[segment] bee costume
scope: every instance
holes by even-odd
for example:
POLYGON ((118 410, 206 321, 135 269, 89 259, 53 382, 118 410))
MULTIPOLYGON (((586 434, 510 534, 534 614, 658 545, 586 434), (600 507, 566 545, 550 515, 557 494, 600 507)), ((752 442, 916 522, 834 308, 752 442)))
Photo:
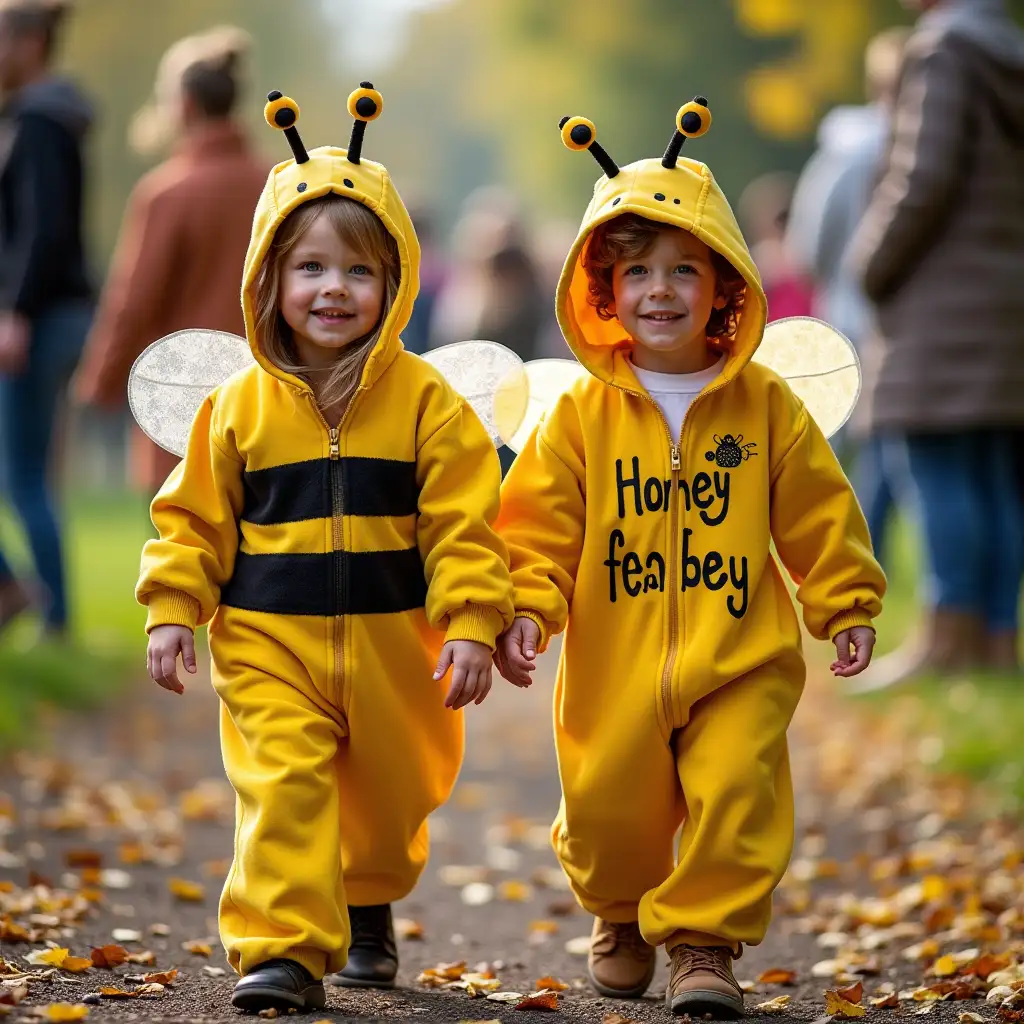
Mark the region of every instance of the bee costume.
POLYGON ((148 607, 148 626, 209 624, 214 686, 221 700, 221 739, 226 772, 237 794, 235 856, 220 903, 220 931, 231 965, 243 975, 272 958, 290 958, 318 977, 344 968, 350 936, 346 904, 369 907, 403 898, 413 887, 428 857, 427 816, 448 797, 460 767, 463 747, 462 716, 443 707, 445 684, 431 678, 444 640, 467 639, 491 646, 513 616, 506 552, 490 525, 497 513, 500 472, 495 446, 469 405, 431 364, 404 351, 399 339, 418 289, 419 248, 410 219, 384 167, 360 156, 365 126, 383 107, 381 95, 365 82, 348 100, 355 124, 349 149, 325 147, 306 152, 297 131, 298 107, 274 92, 264 112, 270 125, 283 129, 295 156, 272 169, 257 209, 241 288, 247 335, 254 359, 201 400, 189 433, 185 457, 154 500, 151 513, 160 537, 145 545, 136 597, 148 607), (401 260, 401 286, 339 428, 328 428, 307 383, 276 368, 257 347, 253 286, 278 227, 300 205, 332 192, 350 198, 374 212, 397 243, 401 260))
POLYGON ((778 562, 794 577, 807 631, 820 640, 871 621, 879 613, 885 580, 873 557, 864 518, 821 428, 796 392, 805 393, 832 430, 841 424, 856 397, 857 367, 828 366, 817 338, 832 331, 814 321, 781 321, 766 332, 766 303, 759 276, 730 207, 706 165, 679 155, 684 139, 705 133, 712 115, 700 97, 681 108, 666 155, 620 167, 597 142, 594 125, 583 117, 562 120, 562 139, 571 150, 589 149, 603 169, 562 273, 556 299, 560 326, 582 369, 525 442, 503 485, 499 531, 509 547, 517 612, 537 622, 545 645, 552 634, 565 631, 555 691, 555 729, 563 802, 553 829, 554 847, 582 907, 608 922, 638 922, 648 944, 731 947, 761 942, 769 921, 771 897, 790 860, 794 823, 786 732, 805 680, 799 624, 778 562), (639 383, 628 357, 632 345, 618 320, 603 320, 589 300, 584 255, 593 229, 627 212, 686 230, 726 258, 745 280, 745 298, 721 374, 696 396, 675 438, 656 403, 639 383), (760 344, 771 336, 773 370, 754 358, 760 344), (678 857, 672 846, 681 825, 678 857))

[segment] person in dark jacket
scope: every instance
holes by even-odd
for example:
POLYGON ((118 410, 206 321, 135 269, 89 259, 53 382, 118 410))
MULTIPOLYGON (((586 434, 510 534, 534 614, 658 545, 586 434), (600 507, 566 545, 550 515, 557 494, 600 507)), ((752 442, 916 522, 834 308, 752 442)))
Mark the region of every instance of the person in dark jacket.
MULTIPOLYGON (((64 633, 68 616, 60 529, 46 479, 54 422, 83 345, 90 324, 92 292, 86 267, 82 233, 83 185, 83 140, 93 118, 90 105, 73 83, 50 73, 58 30, 69 5, 55 0, 6 0, 0 4, 0 326, 0 455, 5 473, 4 488, 25 527, 41 587, 46 628, 54 634, 64 633)), ((29 604, 28 594, 0 553, 0 629, 29 604)))

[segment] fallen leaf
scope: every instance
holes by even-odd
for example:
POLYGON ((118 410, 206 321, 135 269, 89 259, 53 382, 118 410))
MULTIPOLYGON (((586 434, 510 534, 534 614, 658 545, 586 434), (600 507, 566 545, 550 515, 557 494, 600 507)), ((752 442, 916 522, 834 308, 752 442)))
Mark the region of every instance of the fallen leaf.
POLYGON ((65 948, 53 948, 55 949, 35 950, 25 956, 26 962, 33 965, 44 965, 57 967, 60 968, 69 955, 69 950, 65 948))
POLYGON ((203 972, 212 977, 222 977, 226 974, 226 970, 224 968, 216 967, 209 965, 203 965, 202 970, 203 972))
POLYGON ((143 976, 143 982, 147 984, 155 983, 162 985, 167 985, 173 982, 179 973, 177 969, 172 969, 165 972, 160 972, 150 973, 143 976))
POLYGON ((194 955, 208 957, 212 955, 212 948, 209 943, 199 940, 192 940, 183 943, 182 948, 186 951, 194 955))
POLYGON ((774 984, 790 986, 796 984, 796 971, 777 968, 765 970, 757 979, 758 984, 774 984))
POLYGON ((1009 1022, 1009 1024, 1020 1024, 1021 1021, 1024 1021, 1024 1011, 1020 1010, 1015 1010, 1004 1007, 1000 1007, 997 1011, 998 1018, 1002 1021, 1009 1022))
POLYGON ((99 989, 99 995, 104 998, 111 999, 124 999, 137 998, 137 991, 129 991, 113 987, 103 987, 99 989))
POLYGON ((91 952, 91 961, 94 967, 111 969, 126 962, 128 957, 128 952, 123 947, 116 945, 104 945, 106 946, 93 948, 91 952))
POLYGON ((136 995, 141 996, 163 995, 165 991, 165 986, 158 982, 150 982, 143 985, 136 989, 136 995))
POLYGON ((929 973, 937 977, 949 977, 957 973, 958 968, 955 960, 950 954, 939 958, 932 964, 929 973))
POLYGON ((122 890, 130 888, 132 884, 132 878, 129 873, 121 869, 112 868, 103 870, 92 884, 98 884, 105 888, 109 889, 122 890))
POLYGON ((523 882, 515 880, 508 880, 501 883, 498 890, 499 898, 504 901, 511 902, 526 902, 532 897, 533 893, 532 887, 523 882))
POLYGON ((924 1004, 913 1011, 915 1015, 925 1015, 933 1012, 937 1005, 937 1002, 930 1002, 924 1004))
POLYGON ((529 928, 530 935, 543 936, 556 935, 559 930, 559 926, 556 922, 542 919, 530 921, 529 928))
POLYGON ((119 943, 132 942, 137 942, 141 941, 142 936, 140 932, 132 929, 114 929, 112 933, 112 937, 114 941, 119 943))
POLYGON ((83 973, 91 969, 93 966, 91 959, 72 956, 67 956, 60 966, 61 969, 72 973, 83 973))
POLYGON ((525 997, 521 993, 511 992, 496 992, 490 994, 486 997, 488 1001, 492 1001, 500 1003, 517 1003, 525 997))
POLYGON ((1000 1002, 1014 994, 1014 990, 1007 985, 993 987, 987 994, 985 1001, 991 1003, 1000 1002))
POLYGON ((553 991, 565 991, 569 989, 569 985, 551 976, 546 976, 536 981, 535 986, 538 991, 548 990, 553 991))
POLYGON ((87 1006, 80 1004, 56 1003, 48 1005, 45 1009, 45 1018, 50 1021, 57 1022, 69 1022, 85 1020, 88 1016, 89 1010, 87 1006))
POLYGON ((485 882, 490 873, 486 867, 478 866, 444 865, 438 872, 441 882, 446 885, 459 888, 463 888, 469 884, 485 882))
POLYGON ((1010 965, 1010 957, 984 954, 964 969, 963 973, 974 975, 986 981, 990 975, 1006 970, 1010 965))
POLYGON ((422 924, 414 920, 402 918, 397 918, 394 922, 394 927, 397 937, 404 940, 423 940, 425 937, 425 930, 422 924))
POLYGON ((845 969, 845 965, 843 961, 835 959, 816 962, 812 967, 811 972, 812 977, 821 978, 827 978, 834 977, 840 973, 845 969))
POLYGON ((520 1011, 558 1011, 558 992, 540 992, 533 995, 524 997, 521 1001, 515 1004, 514 1009, 520 1011))
POLYGON ((172 877, 168 882, 168 886, 172 894, 179 900, 183 902, 202 902, 205 898, 205 887, 198 883, 172 877))
POLYGON ((863 996, 863 984, 859 982, 849 987, 836 989, 839 997, 852 1003, 857 1004, 861 1003, 863 996))
POLYGON ((959 1024, 988 1024, 989 1019, 973 1012, 964 1012, 959 1015, 959 1024))
POLYGON ((172 931, 168 925, 160 923, 153 923, 148 929, 150 934, 155 936, 168 937, 172 931))
POLYGON ((606 1013, 602 1020, 602 1024, 636 1024, 633 1020, 615 1012, 606 1013))
POLYGON ((791 1000, 791 995, 784 994, 762 1003, 756 1005, 756 1010, 767 1013, 782 1013, 791 1000))
POLYGON ((565 949, 570 955, 579 956, 589 956, 591 945, 591 936, 587 935, 574 938, 566 942, 565 949))
POLYGON ((156 960, 156 956, 154 952, 147 950, 135 953, 129 953, 127 957, 128 962, 136 965, 151 966, 155 964, 156 960))
POLYGON ((922 942, 904 949, 902 953, 903 958, 908 960, 915 961, 930 959, 937 957, 940 949, 938 942, 933 939, 927 939, 922 942))
POLYGON ((143 860, 144 852, 143 847, 138 842, 127 842, 120 845, 118 851, 119 859, 122 863, 132 865, 139 864, 143 860))
POLYGON ((488 883, 482 882, 474 882, 465 886, 462 890, 461 895, 461 899, 464 904, 468 906, 482 906, 492 901, 494 897, 494 887, 488 883))
POLYGON ((923 987, 912 991, 910 998, 917 1002, 925 1002, 942 1001, 948 998, 948 994, 937 991, 936 987, 923 987))
POLYGON ((272 1007, 259 1011, 258 1016, 264 1019, 275 1019, 280 1016, 280 1012, 275 1008, 272 1007))
POLYGON ((826 1005, 826 1014, 841 1019, 851 1019, 866 1016, 866 1008, 851 1002, 839 995, 838 991, 828 989, 825 993, 826 1005))
POLYGON ((2 990, 0 988, 0 1005, 7 1007, 12 1007, 20 1005, 28 995, 29 991, 27 985, 21 983, 13 984, 7 982, 2 990))
POLYGON ((870 1001, 871 1006, 880 1009, 899 1009, 900 1003, 898 994, 894 992, 879 997, 871 998, 870 1001))

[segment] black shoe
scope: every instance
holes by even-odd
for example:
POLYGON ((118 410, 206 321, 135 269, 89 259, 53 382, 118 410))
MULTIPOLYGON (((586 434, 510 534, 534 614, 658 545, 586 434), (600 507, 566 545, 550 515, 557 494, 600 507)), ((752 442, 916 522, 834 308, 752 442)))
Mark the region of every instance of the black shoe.
POLYGON ((302 965, 287 959, 272 959, 261 964, 239 980, 234 989, 231 1001, 233 1006, 247 1012, 253 1013, 272 1008, 286 1011, 293 1008, 300 1011, 323 1009, 326 1005, 326 995, 322 982, 316 980, 302 965))
POLYGON ((381 988, 393 988, 398 968, 398 959, 390 903, 376 906, 348 907, 352 935, 347 964, 342 971, 327 977, 330 984, 346 987, 381 988))

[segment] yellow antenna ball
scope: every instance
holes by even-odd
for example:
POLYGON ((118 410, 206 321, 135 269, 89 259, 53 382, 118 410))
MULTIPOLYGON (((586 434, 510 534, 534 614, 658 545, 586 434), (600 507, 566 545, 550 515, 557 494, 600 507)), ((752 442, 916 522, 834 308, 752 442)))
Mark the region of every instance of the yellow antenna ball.
POLYGON ((683 105, 676 114, 676 129, 684 136, 688 138, 697 138, 705 134, 712 124, 712 115, 706 103, 702 103, 697 100, 693 100, 683 105))
POLYGON ((300 109, 296 102, 290 98, 279 94, 275 99, 268 101, 264 110, 265 119, 270 126, 280 130, 284 130, 295 125, 299 119, 300 109))
POLYGON ((560 126, 562 141, 567 148, 574 151, 580 151, 588 149, 596 140, 596 127, 589 119, 579 116, 564 119, 560 126))
POLYGON ((349 114, 358 121, 368 122, 377 118, 383 110, 384 102, 381 93, 371 87, 362 86, 350 94, 347 105, 349 114))

